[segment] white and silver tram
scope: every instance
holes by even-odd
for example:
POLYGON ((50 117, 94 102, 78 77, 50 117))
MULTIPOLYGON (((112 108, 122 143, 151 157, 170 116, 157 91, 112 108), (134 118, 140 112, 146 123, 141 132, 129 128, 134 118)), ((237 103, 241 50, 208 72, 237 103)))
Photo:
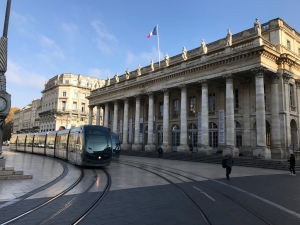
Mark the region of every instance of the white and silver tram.
POLYGON ((64 159, 71 163, 81 166, 109 166, 113 157, 119 157, 121 150, 120 143, 118 135, 112 132, 107 127, 94 125, 84 125, 79 127, 57 131, 23 134, 12 134, 10 141, 10 150, 34 153, 64 159))

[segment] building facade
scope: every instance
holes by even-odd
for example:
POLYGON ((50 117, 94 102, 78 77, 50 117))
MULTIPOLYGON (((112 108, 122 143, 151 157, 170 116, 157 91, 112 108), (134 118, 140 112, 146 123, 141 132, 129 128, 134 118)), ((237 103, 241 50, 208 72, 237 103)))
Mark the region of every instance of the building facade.
POLYGON ((39 110, 41 103, 41 99, 33 99, 32 103, 26 106, 20 110, 17 110, 14 115, 13 131, 14 133, 25 132, 35 132, 39 131, 39 110))
POLYGON ((148 66, 134 70, 107 80, 104 86, 91 91, 88 97, 90 114, 89 124, 93 123, 94 118, 99 125, 101 110, 104 111, 103 125, 109 127, 121 137, 123 149, 154 151, 161 145, 165 152, 172 151, 183 152, 191 150, 205 154, 232 152, 234 155, 255 156, 265 158, 284 158, 292 151, 298 151, 299 146, 300 82, 300 34, 281 19, 277 18, 262 24, 257 19, 251 28, 234 34, 227 30, 227 35, 223 38, 207 45, 203 39, 200 47, 187 51, 184 46, 181 54, 171 57, 166 55, 164 60, 159 63, 152 63, 148 66), (93 113, 96 108, 97 114, 93 113))
MULTIPOLYGON (((105 81, 99 79, 86 76, 73 74, 69 73, 64 73, 56 76, 52 78, 45 83, 45 87, 42 93, 42 99, 41 112, 39 113, 40 121, 40 131, 44 132, 49 131, 57 130, 60 126, 64 126, 66 128, 70 128, 82 125, 87 124, 88 120, 89 113, 88 108, 89 102, 86 98, 90 93, 91 90, 98 88, 103 86, 105 81)), ((102 119, 100 119, 100 124, 102 124, 102 119)), ((96 120, 91 123, 95 124, 96 120)))

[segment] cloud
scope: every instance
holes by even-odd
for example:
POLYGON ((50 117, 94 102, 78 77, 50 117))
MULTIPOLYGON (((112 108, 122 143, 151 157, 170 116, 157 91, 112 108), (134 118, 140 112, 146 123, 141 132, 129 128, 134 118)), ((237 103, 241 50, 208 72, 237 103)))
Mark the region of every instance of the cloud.
POLYGON ((77 25, 72 23, 67 24, 67 23, 62 22, 61 25, 61 27, 63 31, 66 35, 67 39, 72 40, 73 40, 77 37, 79 29, 77 25))
MULTIPOLYGON (((49 38, 44 35, 40 35, 39 39, 41 46, 42 44, 43 49, 46 53, 47 55, 55 57, 61 59, 65 59, 65 56, 63 52, 57 44, 53 40, 49 38), (48 52, 49 50, 50 52, 50 53, 48 52)), ((43 55, 42 53, 41 55, 43 55)))
POLYGON ((112 74, 110 70, 108 69, 104 69, 92 68, 90 69, 89 69, 87 74, 88 76, 97 78, 102 79, 106 79, 108 77, 112 77, 112 74))
POLYGON ((43 90, 45 81, 47 80, 45 76, 42 76, 33 72, 28 71, 23 68, 17 64, 12 62, 13 61, 8 60, 7 65, 8 68, 6 74, 6 78, 8 82, 14 83, 19 85, 30 86, 38 88, 41 90, 43 90))
POLYGON ((116 49, 118 42, 118 41, 113 34, 112 34, 107 31, 105 26, 102 22, 98 21, 93 21, 91 24, 97 34, 97 46, 100 50, 102 52, 106 54, 110 54, 116 49))

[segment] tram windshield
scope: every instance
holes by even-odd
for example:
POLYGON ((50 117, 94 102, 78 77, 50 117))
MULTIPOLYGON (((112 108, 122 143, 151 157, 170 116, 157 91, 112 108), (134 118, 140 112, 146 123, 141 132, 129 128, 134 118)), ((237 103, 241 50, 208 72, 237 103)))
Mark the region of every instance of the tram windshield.
POLYGON ((94 129, 90 129, 85 132, 86 151, 91 154, 94 153, 106 150, 111 150, 111 145, 110 132, 108 132, 105 130, 94 129))

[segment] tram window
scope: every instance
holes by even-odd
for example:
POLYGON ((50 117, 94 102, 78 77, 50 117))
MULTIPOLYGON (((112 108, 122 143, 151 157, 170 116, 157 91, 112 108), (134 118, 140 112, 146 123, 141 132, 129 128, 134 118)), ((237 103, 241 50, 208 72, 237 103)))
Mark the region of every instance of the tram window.
POLYGON ((88 135, 86 138, 87 152, 94 153, 92 152, 102 151, 106 149, 111 147, 108 141, 109 140, 107 134, 106 136, 102 135, 88 135))

